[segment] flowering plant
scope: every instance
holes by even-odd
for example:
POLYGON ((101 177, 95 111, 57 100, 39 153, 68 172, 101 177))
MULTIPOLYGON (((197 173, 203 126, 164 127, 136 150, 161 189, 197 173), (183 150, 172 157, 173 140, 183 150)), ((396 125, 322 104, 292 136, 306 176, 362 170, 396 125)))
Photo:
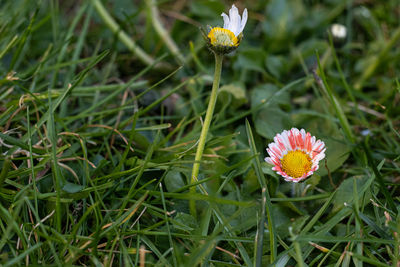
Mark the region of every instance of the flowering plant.
POLYGON ((242 16, 240 16, 237 7, 234 4, 229 11, 229 16, 224 13, 221 14, 222 18, 223 16, 224 24, 223 28, 219 27, 210 27, 209 25, 209 30, 207 34, 203 32, 203 34, 207 42, 208 47, 213 51, 219 54, 226 54, 231 52, 236 49, 239 45, 243 37, 243 31, 247 21, 248 13, 246 7, 244 10, 242 16))
POLYGON ((306 133, 304 129, 299 130, 293 127, 290 131, 285 130, 281 133, 276 135, 273 142, 269 144, 267 150, 269 157, 265 157, 265 161, 273 165, 272 169, 282 176, 286 181, 293 182, 299 182, 311 175, 319 168, 319 161, 325 157, 325 145, 323 141, 317 139, 308 132, 306 133))

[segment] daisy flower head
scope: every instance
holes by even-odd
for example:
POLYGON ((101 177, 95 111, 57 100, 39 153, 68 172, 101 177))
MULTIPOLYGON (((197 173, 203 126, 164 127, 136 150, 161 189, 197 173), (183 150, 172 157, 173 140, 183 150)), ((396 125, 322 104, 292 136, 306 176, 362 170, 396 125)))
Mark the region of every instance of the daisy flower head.
POLYGON ((325 157, 325 150, 326 150, 324 142, 320 140, 316 140, 315 136, 311 136, 311 134, 303 129, 299 130, 295 127, 290 130, 285 130, 281 133, 276 135, 273 142, 269 144, 267 150, 269 157, 265 157, 265 161, 273 165, 272 170, 273 170, 280 175, 287 181, 296 183, 302 181, 319 169, 319 161, 325 157))
POLYGON ((233 5, 229 11, 229 16, 224 13, 221 14, 222 18, 223 16, 224 24, 223 28, 219 27, 210 27, 208 34, 203 33, 207 42, 209 48, 213 51, 219 54, 226 54, 231 52, 236 49, 239 45, 243 36, 243 30, 246 24, 248 15, 246 7, 240 17, 239 12, 235 5, 233 5))

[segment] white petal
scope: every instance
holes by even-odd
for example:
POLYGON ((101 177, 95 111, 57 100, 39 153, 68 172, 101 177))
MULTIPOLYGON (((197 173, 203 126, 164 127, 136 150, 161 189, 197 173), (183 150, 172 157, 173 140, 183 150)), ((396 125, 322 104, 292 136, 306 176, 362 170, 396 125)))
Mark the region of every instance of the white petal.
POLYGON ((318 162, 325 158, 325 156, 324 152, 322 152, 320 153, 314 157, 313 161, 317 163, 316 164, 320 163, 318 162))
POLYGON ((317 140, 314 144, 312 148, 312 149, 314 152, 318 152, 319 153, 324 148, 324 144, 321 140, 317 140), (320 149, 317 151, 315 150, 320 149))
POLYGON ((224 25, 223 28, 227 29, 229 27, 230 21, 230 20, 227 14, 223 13, 220 15, 222 16, 224 21, 224 25))
POLYGON ((304 129, 301 129, 300 132, 302 136, 303 140, 304 142, 306 138, 306 133, 304 129))
POLYGON ((266 157, 264 160, 268 163, 272 165, 274 165, 274 164, 271 159, 270 157, 266 157))
POLYGON ((285 129, 281 134, 277 134, 281 137, 280 138, 283 142, 285 146, 287 151, 291 150, 291 148, 290 144, 288 140, 287 132, 285 129))
POLYGON ((236 37, 240 32, 239 31, 240 23, 241 19, 237 9, 235 5, 232 5, 231 9, 229 11, 230 23, 228 29, 229 30, 233 32, 236 37))
POLYGON ((243 13, 242 16, 242 21, 241 19, 239 34, 242 32, 243 32, 245 26, 247 21, 248 15, 247 8, 245 8, 243 13))

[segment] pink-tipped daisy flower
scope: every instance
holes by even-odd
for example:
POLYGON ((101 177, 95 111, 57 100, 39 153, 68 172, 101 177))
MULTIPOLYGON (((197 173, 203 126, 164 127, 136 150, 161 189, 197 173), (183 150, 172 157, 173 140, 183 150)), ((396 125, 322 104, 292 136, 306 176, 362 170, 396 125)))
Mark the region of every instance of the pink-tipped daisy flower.
POLYGON ((319 168, 319 161, 325 157, 325 145, 323 141, 317 139, 308 132, 306 133, 304 129, 299 130, 295 127, 290 130, 285 130, 281 133, 276 135, 273 142, 269 144, 267 150, 269 157, 265 157, 265 161, 273 165, 272 170, 273 170, 284 178, 287 182, 299 182, 311 175, 319 168))

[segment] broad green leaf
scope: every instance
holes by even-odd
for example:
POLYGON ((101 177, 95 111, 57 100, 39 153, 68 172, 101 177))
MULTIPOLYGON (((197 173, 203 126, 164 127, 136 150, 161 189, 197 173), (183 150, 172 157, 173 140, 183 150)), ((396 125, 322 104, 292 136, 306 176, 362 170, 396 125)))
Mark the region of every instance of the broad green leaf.
POLYGON ((258 48, 242 48, 238 56, 237 60, 234 64, 234 68, 237 69, 244 69, 265 73, 264 64, 265 59, 266 55, 265 53, 262 49, 258 48))
POLYGON ((286 129, 290 129, 293 125, 290 117, 288 114, 277 107, 268 107, 270 108, 265 108, 259 111, 254 117, 254 122, 257 133, 266 138, 271 139, 278 133, 279 133, 286 129))
POLYGON ((288 69, 288 65, 286 59, 282 56, 280 56, 268 55, 265 62, 266 67, 271 74, 275 77, 279 79, 282 75, 286 73, 288 69))
POLYGON ((185 185, 184 181, 183 181, 181 173, 176 171, 169 171, 166 175, 164 180, 165 186, 168 192, 173 192, 179 189, 185 185))
POLYGON ((368 193, 371 191, 367 190, 370 186, 373 180, 371 177, 363 176, 356 176, 349 178, 342 182, 337 190, 337 192, 333 200, 334 207, 332 213, 335 213, 346 205, 350 205, 354 202, 353 189, 353 180, 355 179, 357 184, 358 194, 359 198, 368 199, 369 201, 370 197, 363 197, 363 193, 368 193))
POLYGON ((224 92, 231 94, 233 97, 231 101, 232 101, 232 106, 233 108, 237 108, 241 106, 246 103, 247 103, 246 92, 244 87, 237 84, 229 84, 221 87, 219 93, 219 99, 224 92))

